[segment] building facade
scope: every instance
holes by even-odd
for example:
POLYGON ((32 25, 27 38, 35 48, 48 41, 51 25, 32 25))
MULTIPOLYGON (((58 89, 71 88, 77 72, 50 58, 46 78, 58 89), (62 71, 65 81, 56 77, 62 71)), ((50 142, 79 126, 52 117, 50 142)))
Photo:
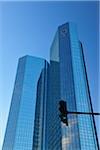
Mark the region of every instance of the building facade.
MULTIPOLYGON (((45 68, 47 64, 47 62, 43 59, 38 58, 30 56, 27 56, 20 58, 19 61, 16 78, 14 88, 11 104, 6 131, 2 150, 31 150, 36 148, 33 148, 33 139, 34 127, 35 111, 35 107, 37 96, 37 86, 38 80, 44 68, 46 74, 46 70, 45 68)), ((40 132, 39 134, 41 135, 41 139, 39 139, 41 142, 43 136, 40 132)), ((43 86, 44 85, 44 81, 42 81, 43 86)), ((35 126, 35 132, 37 128, 35 126)), ((44 91, 42 88, 42 92, 44 91)), ((44 134, 43 131, 42 132, 42 134, 44 134)), ((45 76, 43 75, 42 75, 43 77, 45 76)), ((45 92, 44 95, 45 97, 45 92)))
POLYGON ((49 65, 45 60, 45 65, 41 72, 40 76, 38 80, 37 87, 36 105, 35 112, 34 128, 33 141, 33 149, 31 150, 45 150, 46 148, 46 143, 45 145, 46 141, 46 114, 47 116, 46 111, 46 104, 48 97, 48 75, 49 65))
POLYGON ((68 114, 68 126, 62 122, 59 116, 59 101, 64 100, 67 104, 68 111, 83 112, 93 112, 88 82, 85 63, 82 45, 78 37, 76 24, 72 23, 67 23, 58 27, 58 28, 51 46, 50 51, 50 63, 43 59, 38 58, 30 56, 27 56, 20 58, 18 66, 17 72, 13 94, 12 99, 8 120, 4 141, 3 150, 99 150, 98 142, 97 137, 94 119, 94 117, 90 115, 83 115, 68 114))
POLYGON ((67 23, 58 27, 58 29, 56 33, 51 47, 50 60, 50 78, 49 80, 51 81, 49 85, 50 86, 49 99, 49 104, 51 108, 47 108, 50 115, 48 115, 48 123, 50 127, 48 127, 48 149, 51 150, 62 150, 94 150, 98 150, 98 146, 96 133, 95 124, 93 116, 89 115, 83 115, 68 114, 68 126, 61 122, 59 115, 59 101, 62 100, 66 101, 68 111, 81 112, 92 112, 92 108, 90 95, 87 77, 85 63, 83 53, 82 45, 78 38, 76 25, 72 23, 67 23))

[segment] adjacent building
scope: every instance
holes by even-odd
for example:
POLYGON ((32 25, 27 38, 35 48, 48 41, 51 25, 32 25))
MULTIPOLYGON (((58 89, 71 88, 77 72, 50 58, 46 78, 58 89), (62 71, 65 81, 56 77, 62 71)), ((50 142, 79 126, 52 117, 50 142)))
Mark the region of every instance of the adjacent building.
MULTIPOLYGON (((40 129, 37 124, 36 128, 34 125, 35 115, 35 107, 37 96, 37 86, 38 80, 44 69, 46 74, 46 68, 47 62, 43 59, 38 58, 30 56, 25 56, 21 58, 19 60, 16 78, 13 92, 10 110, 6 130, 3 146, 2 150, 32 150, 33 148, 33 139, 34 127, 35 127, 35 131, 39 132, 39 137, 41 136, 42 139, 43 135, 36 129, 40 130, 41 126, 40 124, 40 129)), ((40 119, 43 125, 42 119, 40 115, 40 119)), ((42 81, 42 85, 44 86, 44 81, 42 81)), ((40 92, 44 92, 44 89, 41 88, 42 91, 40 92)), ((39 103, 38 109, 41 107, 39 103)), ((41 115, 44 113, 45 112, 41 112, 41 115)), ((43 100, 41 97, 42 102, 43 104, 43 100)), ((36 118, 37 116, 39 114, 36 114, 36 118)), ((35 139, 36 141, 36 137, 35 135, 35 139)), ((45 92, 44 95, 45 97, 45 92)), ((43 111, 45 110, 40 110, 43 111)))
POLYGON ((97 135, 95 126, 94 117, 90 115, 83 115, 68 114, 68 126, 65 125, 61 120, 59 116, 59 101, 64 100, 67 104, 68 111, 93 112, 90 94, 87 76, 82 44, 79 40, 77 32, 77 26, 73 23, 66 23, 60 26, 59 26, 56 33, 50 49, 50 63, 43 59, 38 58, 30 56, 26 56, 19 59, 19 63, 16 78, 12 100, 8 120, 3 146, 3 150, 99 150, 97 135))

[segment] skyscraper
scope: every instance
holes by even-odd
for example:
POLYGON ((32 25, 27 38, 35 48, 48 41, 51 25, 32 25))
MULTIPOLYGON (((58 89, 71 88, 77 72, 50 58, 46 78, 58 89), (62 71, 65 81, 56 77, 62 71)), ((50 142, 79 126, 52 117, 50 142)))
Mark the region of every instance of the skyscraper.
POLYGON ((56 33, 50 49, 50 63, 43 59, 30 56, 25 56, 19 59, 19 61, 15 83, 9 115, 8 120, 3 146, 3 150, 98 150, 98 144, 95 125, 94 118, 92 115, 76 114, 67 114, 68 121, 68 125, 62 122, 60 117, 59 104, 60 100, 64 100, 66 102, 68 111, 75 112, 93 112, 88 82, 85 63, 82 45, 78 38, 76 25, 73 23, 66 23, 60 26, 59 26, 56 33))
MULTIPOLYGON (((25 56, 21 58, 20 57, 19 61, 16 78, 14 88, 11 104, 6 131, 3 146, 3 150, 32 150, 33 148, 33 139, 34 127, 35 111, 35 107, 37 91, 37 86, 38 80, 44 68, 46 74, 46 70, 45 68, 47 64, 47 62, 43 59, 38 58, 30 56, 25 56)), ((41 87, 42 91, 40 92, 44 92, 44 96, 45 96, 45 92, 41 87)), ((44 85, 44 81, 42 81, 43 87, 44 85)), ((44 110, 41 111, 42 115, 44 110)), ((40 103, 38 107, 42 107, 40 105, 40 103)), ((42 136, 40 132, 39 131, 41 137, 42 136)), ((42 101, 43 103, 43 99, 42 97, 42 101)), ((35 130, 35 131, 39 132, 36 130, 35 130)))
POLYGON ((50 54, 50 72, 49 97, 48 101, 49 105, 47 108, 48 126, 48 135, 47 133, 48 139, 48 149, 51 150, 62 150, 60 149, 67 150, 98 150, 97 139, 95 127, 94 120, 93 116, 89 115, 83 115, 68 114, 68 126, 61 122, 61 120, 59 116, 59 102, 60 100, 64 100, 67 104, 68 111, 81 112, 92 112, 92 108, 90 95, 87 77, 86 72, 85 63, 83 55, 83 52, 82 45, 78 38, 76 25, 72 23, 67 23, 58 27, 58 29, 56 33, 51 47, 50 54))

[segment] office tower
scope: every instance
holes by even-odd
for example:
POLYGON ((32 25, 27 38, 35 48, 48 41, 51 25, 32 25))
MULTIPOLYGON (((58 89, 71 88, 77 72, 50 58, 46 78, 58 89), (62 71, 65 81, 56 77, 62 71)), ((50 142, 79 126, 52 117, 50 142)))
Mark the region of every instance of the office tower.
POLYGON ((58 27, 58 29, 56 33, 51 47, 50 54, 50 77, 48 102, 47 113, 47 131, 48 129, 47 134, 48 139, 47 146, 49 150, 98 150, 96 131, 93 116, 89 115, 83 115, 68 114, 68 126, 65 125, 61 120, 59 116, 60 113, 59 108, 59 100, 63 100, 67 103, 67 107, 68 111, 81 112, 92 112, 92 108, 90 95, 87 77, 86 72, 85 63, 83 55, 83 52, 82 45, 78 38, 77 32, 76 25, 72 23, 67 23, 58 27))
MULTIPOLYGON (((2 150, 32 150, 33 148, 33 138, 34 128, 35 110, 35 105, 37 97, 36 98, 37 92, 37 86, 38 80, 40 77, 42 71, 43 73, 43 69, 45 70, 45 74, 46 74, 46 70, 45 68, 47 64, 47 62, 43 59, 38 58, 29 56, 27 56, 20 58, 19 61, 16 78, 14 88, 11 104, 6 131, 2 150)), ((42 135, 39 131, 39 133, 41 136, 41 138, 44 131, 42 129, 42 135)), ((45 91, 41 88, 44 93, 45 98, 46 98, 45 91)), ((43 111, 45 110, 41 110, 42 115, 44 113, 43 111)), ((43 127, 45 127, 44 124, 44 122, 42 122, 43 127)), ((42 83, 43 85, 45 81, 42 81, 42 83)), ((44 96, 42 99, 42 103, 43 101, 43 100, 44 96)), ((43 74, 42 77, 44 76, 43 74)))
POLYGON ((19 59, 19 61, 15 83, 12 99, 8 120, 4 141, 3 150, 97 150, 99 149, 97 136, 94 119, 93 115, 75 114, 68 114, 67 116, 68 124, 63 123, 61 119, 59 107, 59 102, 62 100, 66 102, 67 110, 73 112, 93 112, 88 82, 85 63, 82 45, 78 38, 76 25, 72 23, 67 23, 58 27, 57 31, 54 38, 50 51, 50 63, 43 59, 30 56, 26 56, 19 59))

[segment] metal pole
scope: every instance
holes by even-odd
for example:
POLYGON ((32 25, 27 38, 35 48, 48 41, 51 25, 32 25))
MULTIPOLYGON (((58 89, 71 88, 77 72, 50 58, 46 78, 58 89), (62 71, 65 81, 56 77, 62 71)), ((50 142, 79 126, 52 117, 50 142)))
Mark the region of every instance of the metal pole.
POLYGON ((96 113, 88 112, 75 112, 67 111, 66 114, 78 114, 91 115, 100 115, 100 113, 96 113))

